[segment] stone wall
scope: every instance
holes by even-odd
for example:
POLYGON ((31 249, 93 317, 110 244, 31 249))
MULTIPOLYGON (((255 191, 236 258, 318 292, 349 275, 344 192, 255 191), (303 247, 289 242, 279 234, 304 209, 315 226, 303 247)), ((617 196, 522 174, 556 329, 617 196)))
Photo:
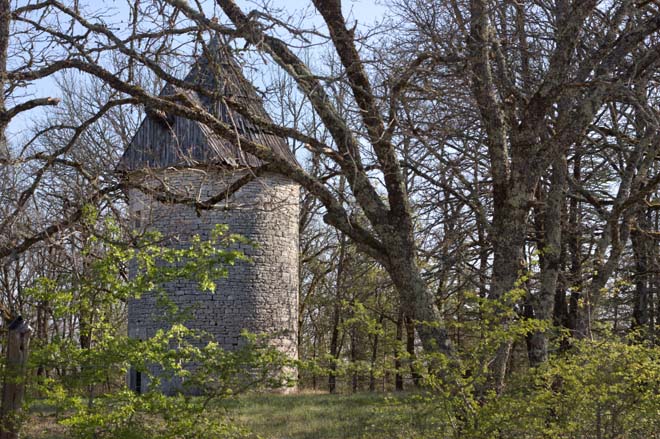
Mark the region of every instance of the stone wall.
MULTIPOLYGON (((138 219, 136 225, 161 232, 172 246, 186 246, 191 236, 198 234, 203 239, 207 239, 216 224, 228 224, 230 233, 240 234, 257 243, 257 247, 241 244, 237 246, 251 258, 252 262, 239 262, 229 270, 228 278, 217 280, 215 293, 200 292, 193 281, 180 280, 164 286, 169 296, 179 307, 191 309, 191 319, 185 323, 189 328, 204 330, 212 334, 223 348, 234 349, 242 343, 240 333, 244 328, 251 332, 272 334, 275 346, 297 359, 298 267, 298 239, 299 187, 289 180, 273 174, 267 174, 246 184, 227 201, 220 204, 216 209, 197 212, 190 206, 155 202, 137 189, 129 192, 131 215, 138 219)), ((176 170, 170 169, 156 173, 153 178, 188 196, 194 196, 202 200, 217 194, 229 183, 249 171, 230 173, 197 169, 176 170)), ((156 303, 155 294, 145 294, 139 299, 132 299, 128 305, 128 336, 141 339, 149 338, 166 325, 156 303)))

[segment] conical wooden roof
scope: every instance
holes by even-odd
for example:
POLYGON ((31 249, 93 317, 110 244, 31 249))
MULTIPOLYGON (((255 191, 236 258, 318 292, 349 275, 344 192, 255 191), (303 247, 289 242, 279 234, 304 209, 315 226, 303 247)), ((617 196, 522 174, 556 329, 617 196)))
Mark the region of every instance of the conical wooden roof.
MULTIPOLYGON (((170 167, 186 167, 210 164, 232 167, 255 167, 262 164, 261 160, 241 150, 236 141, 231 141, 218 136, 202 123, 177 116, 167 115, 161 112, 147 111, 147 115, 133 138, 127 147, 117 167, 118 171, 132 171, 144 169, 158 169, 170 167)), ((270 120, 256 91, 243 75, 239 66, 233 58, 227 46, 214 38, 208 45, 209 56, 201 56, 186 77, 184 82, 197 85, 238 101, 253 113, 265 119, 270 120)), ((269 147, 275 152, 293 163, 297 163, 295 158, 284 139, 264 132, 238 113, 229 109, 221 99, 214 100, 193 90, 183 89, 167 84, 159 95, 165 96, 183 92, 192 100, 217 116, 220 120, 234 128, 242 137, 269 147)))

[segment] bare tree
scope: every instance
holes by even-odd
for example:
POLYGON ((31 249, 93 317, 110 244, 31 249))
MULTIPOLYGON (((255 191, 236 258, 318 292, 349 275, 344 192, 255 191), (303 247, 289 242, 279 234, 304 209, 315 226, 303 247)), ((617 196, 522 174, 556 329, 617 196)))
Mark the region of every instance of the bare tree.
MULTIPOLYGON (((599 293, 616 271, 638 206, 655 187, 657 179, 649 174, 655 145, 653 105, 636 94, 639 81, 658 64, 660 15, 654 3, 558 0, 553 2, 452 1, 412 0, 398 2, 402 16, 409 18, 401 51, 389 57, 369 45, 375 42, 351 21, 339 0, 312 1, 313 11, 323 23, 310 28, 263 5, 247 13, 231 0, 217 0, 214 5, 226 18, 208 16, 201 5, 175 0, 133 1, 129 24, 118 29, 109 14, 93 13, 78 2, 50 0, 16 8, 5 15, 45 42, 30 46, 34 55, 8 70, 4 78, 9 89, 67 70, 99 82, 105 91, 92 113, 67 127, 59 149, 29 153, 9 159, 34 164, 32 176, 0 223, 0 258, 9 259, 72 226, 82 217, 84 203, 96 203, 119 190, 142 182, 129 172, 121 182, 109 174, 84 173, 89 157, 71 157, 71 150, 85 132, 107 114, 130 105, 140 105, 153 117, 181 116, 202 123, 215 134, 231 141, 266 164, 255 172, 275 172, 291 178, 320 203, 323 219, 388 271, 407 319, 417 320, 417 331, 426 349, 451 352, 438 303, 452 293, 474 285, 482 295, 498 299, 513 288, 522 272, 529 270, 529 250, 536 245, 541 252, 540 279, 529 283, 528 316, 550 321, 562 296, 560 281, 568 253, 576 257, 575 272, 585 251, 579 243, 571 247, 564 229, 577 222, 578 206, 606 225, 592 248, 600 273, 571 303, 599 293), (210 39, 219 40, 245 64, 276 66, 276 74, 298 88, 284 99, 293 99, 300 118, 275 121, 253 111, 245 103, 180 79, 179 73, 197 57, 210 54, 210 39), (649 128, 639 126, 624 158, 625 170, 617 174, 619 191, 604 205, 584 181, 575 181, 578 157, 596 157, 593 147, 605 111, 621 116, 633 106, 649 128), (4 241, 51 171, 59 166, 83 176, 86 183, 74 206, 64 206, 37 227, 4 241), (226 106, 266 133, 286 138, 317 162, 316 168, 305 169, 243 135, 236 127, 203 108, 187 91, 209 98, 224 99, 226 106), (139 74, 170 85, 175 92, 161 95, 141 85, 139 74), (325 66, 309 56, 314 47, 321 47, 333 66, 325 66), (432 262, 433 269, 421 269, 421 259, 432 262), (339 180, 345 181, 345 191, 337 190, 339 180), (532 224, 533 212, 540 220, 532 224)), ((529 338, 529 361, 536 366, 548 357, 548 334, 538 333, 529 338)), ((200 200, 160 194, 161 199, 209 209, 227 194, 200 200)), ((503 345, 493 372, 502 387, 510 351, 503 345)), ((5 115, 56 103, 54 99, 27 101, 5 115)), ((264 77, 264 95, 281 90, 277 81, 264 77)), ((17 46, 28 47, 29 38, 16 36, 17 46)))

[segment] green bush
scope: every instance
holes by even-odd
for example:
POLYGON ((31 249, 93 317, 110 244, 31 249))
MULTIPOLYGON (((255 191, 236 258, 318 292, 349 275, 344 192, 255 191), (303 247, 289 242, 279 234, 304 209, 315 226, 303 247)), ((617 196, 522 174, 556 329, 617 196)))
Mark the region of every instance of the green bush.
POLYGON ((67 346, 50 350, 49 364, 66 364, 71 371, 66 377, 40 380, 39 385, 40 395, 39 404, 56 408, 58 422, 68 428, 68 436, 74 438, 162 438, 166 439, 236 437, 243 437, 248 433, 233 424, 228 417, 217 411, 211 417, 207 409, 211 403, 224 400, 246 390, 265 387, 272 388, 284 385, 279 371, 287 361, 280 352, 268 346, 267 340, 250 336, 245 346, 237 351, 227 352, 211 341, 200 347, 200 336, 181 325, 174 325, 171 329, 159 332, 154 338, 141 342, 120 336, 89 352, 67 346), (123 386, 117 389, 97 394, 91 393, 87 390, 101 384, 108 375, 117 371, 125 376, 129 366, 140 370, 150 382, 149 390, 139 395, 123 386), (159 384, 162 379, 176 379, 183 384, 180 393, 168 396, 161 393, 159 384), (158 374, 152 373, 154 364, 159 366, 158 374), (184 367, 194 363, 194 368, 184 367))
MULTIPOLYGON (((75 338, 36 339, 30 354, 30 369, 49 372, 40 374, 30 383, 29 392, 37 404, 54 409, 57 422, 67 428, 69 438, 195 438, 240 437, 247 434, 219 413, 209 417, 206 409, 211 402, 228 398, 249 389, 281 387, 289 384, 283 373, 291 361, 269 345, 268 337, 244 334, 246 342, 242 348, 231 352, 223 350, 207 333, 187 329, 182 323, 186 310, 178 310, 159 286, 176 279, 189 279, 197 282, 201 290, 214 291, 216 279, 227 275, 227 267, 247 258, 239 251, 226 249, 236 242, 246 242, 242 237, 227 234, 227 226, 217 226, 209 242, 194 237, 189 248, 177 249, 160 246, 160 236, 153 234, 143 239, 137 249, 107 242, 103 244, 103 256, 91 263, 85 279, 41 279, 27 292, 33 300, 48 302, 56 317, 73 318, 85 316, 87 322, 84 328, 89 344, 85 347, 75 338), (138 340, 127 337, 125 327, 116 323, 121 319, 123 303, 147 292, 160 293, 164 319, 169 319, 169 328, 159 331, 150 339, 138 340), (146 393, 138 394, 126 388, 126 377, 130 369, 138 371, 149 384, 146 393), (160 392, 163 379, 180 383, 180 393, 171 397, 160 392), (126 276, 126 270, 131 264, 137 269, 133 276, 126 276)), ((90 245, 98 245, 93 239, 90 245)))
MULTIPOLYGON (((572 340, 570 350, 560 351, 541 367, 517 370, 509 375, 503 391, 497 393, 492 383, 491 366, 499 347, 506 343, 522 343, 527 335, 535 331, 553 331, 549 323, 517 317, 510 303, 520 299, 521 291, 514 291, 497 301, 473 297, 473 306, 481 318, 461 325, 461 330, 472 335, 472 342, 454 350, 450 357, 440 354, 422 354, 417 358, 419 372, 423 377, 423 390, 405 398, 390 398, 387 408, 374 412, 376 426, 391 433, 399 432, 397 437, 501 439, 505 438, 554 439, 647 439, 660 438, 660 347, 639 343, 640 337, 618 338, 612 334, 603 334, 601 340, 572 340), (416 414, 412 419, 411 410, 416 414)), ((560 344, 564 335, 555 334, 555 343, 560 344)))

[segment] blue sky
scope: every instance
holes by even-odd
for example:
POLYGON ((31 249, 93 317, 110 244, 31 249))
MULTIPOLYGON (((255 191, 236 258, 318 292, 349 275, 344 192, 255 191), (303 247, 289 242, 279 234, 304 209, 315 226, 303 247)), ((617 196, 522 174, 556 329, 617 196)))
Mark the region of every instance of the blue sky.
MULTIPOLYGON (((344 0, 342 5, 345 16, 350 14, 350 18, 357 20, 359 25, 369 26, 384 15, 386 8, 380 1, 368 0, 344 0)), ((35 121, 41 119, 44 115, 43 110, 35 109, 24 113, 12 120, 7 133, 11 143, 18 143, 28 135, 35 121)), ((57 87, 53 78, 47 78, 36 83, 28 90, 28 94, 19 98, 18 102, 32 98, 43 97, 58 97, 57 87)), ((81 5, 85 3, 94 8, 104 7, 117 9, 116 21, 127 21, 129 0, 117 0, 105 1, 100 4, 99 0, 80 1, 81 5)), ((310 0, 275 0, 271 2, 272 7, 284 9, 294 15, 299 11, 312 8, 310 0)), ((255 3, 244 0, 236 1, 246 12, 255 8, 255 3)), ((213 1, 208 0, 204 4, 208 6, 207 13, 212 16, 218 10, 213 1)), ((23 4, 29 0, 18 0, 17 4, 23 4)), ((17 102, 10 102, 11 106, 17 102)))

